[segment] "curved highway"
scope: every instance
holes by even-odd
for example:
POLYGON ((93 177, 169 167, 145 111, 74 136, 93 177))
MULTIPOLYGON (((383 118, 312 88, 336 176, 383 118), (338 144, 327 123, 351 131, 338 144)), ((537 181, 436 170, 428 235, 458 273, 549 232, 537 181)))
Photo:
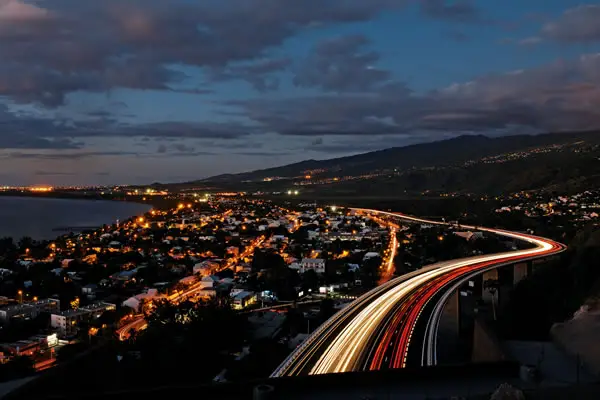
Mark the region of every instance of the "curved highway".
MULTIPOLYGON (((534 247, 527 249, 440 262, 394 279, 379 286, 362 296, 328 320, 302 344, 273 372, 272 377, 334 373, 392 368, 406 367, 410 347, 412 355, 416 352, 420 365, 434 365, 437 361, 436 348, 437 330, 444 305, 455 289, 475 275, 502 266, 544 257, 564 251, 565 245, 540 237, 502 230, 461 225, 465 229, 474 229, 485 231, 530 243, 534 247)), ((390 217, 426 224, 450 225, 444 222, 432 221, 400 214, 368 209, 353 209, 358 212, 390 217)))

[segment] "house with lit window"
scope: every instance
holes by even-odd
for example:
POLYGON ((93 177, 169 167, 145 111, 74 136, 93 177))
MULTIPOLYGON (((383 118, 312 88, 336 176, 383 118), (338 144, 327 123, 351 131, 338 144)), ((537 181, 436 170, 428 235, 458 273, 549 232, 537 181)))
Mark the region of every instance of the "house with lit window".
POLYGON ((316 258, 303 258, 300 264, 299 273, 303 273, 309 270, 313 270, 319 274, 325 274, 325 260, 316 258))
POLYGON ((99 302, 73 310, 68 310, 51 314, 51 326, 56 329, 59 337, 64 338, 74 337, 79 331, 79 324, 84 321, 90 321, 98 318, 106 311, 116 310, 116 306, 113 304, 103 302, 99 302))

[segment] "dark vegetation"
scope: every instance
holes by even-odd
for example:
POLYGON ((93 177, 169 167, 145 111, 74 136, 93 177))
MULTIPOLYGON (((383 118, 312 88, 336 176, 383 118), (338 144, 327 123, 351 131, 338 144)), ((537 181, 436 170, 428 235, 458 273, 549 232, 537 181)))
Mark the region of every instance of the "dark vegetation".
POLYGON ((577 233, 569 245, 569 250, 558 260, 544 265, 532 276, 517 285, 511 295, 511 299, 505 310, 502 311, 499 326, 501 335, 510 339, 533 340, 548 340, 550 329, 553 323, 561 322, 572 317, 574 312, 580 307, 589 296, 597 294, 600 288, 600 269, 597 264, 600 257, 600 230, 588 228, 577 233))

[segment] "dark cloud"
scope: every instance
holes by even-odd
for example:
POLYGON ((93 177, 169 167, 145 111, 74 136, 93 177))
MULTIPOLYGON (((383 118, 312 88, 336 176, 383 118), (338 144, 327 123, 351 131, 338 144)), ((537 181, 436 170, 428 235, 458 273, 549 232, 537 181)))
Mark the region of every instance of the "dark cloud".
POLYGON ((32 116, 27 115, 19 116, 9 112, 6 106, 0 105, 0 149, 78 149, 82 147, 83 143, 76 141, 71 137, 60 135, 61 127, 57 125, 55 121, 47 119, 42 119, 32 116))
POLYGON ((91 157, 120 156, 139 156, 139 153, 128 151, 85 151, 83 152, 55 152, 51 153, 31 152, 12 152, 7 154, 8 158, 23 159, 57 160, 78 160, 91 157))
POLYGON ((183 143, 176 143, 168 146, 163 144, 158 145, 157 153, 163 155, 171 157, 184 157, 206 155, 215 155, 215 152, 203 151, 196 151, 196 149, 183 143))
POLYGON ((376 65, 380 58, 378 53, 364 49, 371 42, 363 35, 349 35, 323 41, 317 44, 300 68, 294 79, 295 85, 303 87, 316 87, 326 91, 343 92, 362 92, 371 90, 390 80, 391 76, 389 71, 379 69, 376 65))
POLYGON ((600 101, 600 54, 591 54, 572 61, 560 61, 534 69, 484 76, 463 84, 457 84, 422 95, 416 95, 401 84, 391 85, 384 90, 367 93, 330 96, 323 95, 274 101, 260 99, 228 103, 241 107, 250 118, 267 132, 296 136, 390 136, 401 134, 422 135, 474 133, 496 134, 517 129, 536 132, 600 128, 600 111, 596 106, 600 101))
POLYGON ((542 35, 547 38, 562 42, 573 43, 582 43, 600 41, 600 5, 582 5, 565 11, 562 16, 555 21, 546 23, 542 29, 542 35))
POLYGON ((76 176, 77 174, 78 173, 70 172, 48 171, 36 171, 35 170, 34 175, 39 176, 76 176))
POLYGON ((470 22, 477 21, 480 17, 479 11, 475 6, 471 0, 420 0, 422 12, 426 15, 433 18, 447 20, 463 22, 470 22))
MULTIPOLYGON (((152 140, 159 140, 173 142, 182 139, 218 139, 225 142, 244 138, 251 134, 256 132, 256 127, 246 127, 238 124, 230 123, 195 122, 166 122, 130 125, 119 123, 101 112, 98 118, 77 121, 55 118, 43 118, 39 116, 23 113, 18 114, 10 111, 6 106, 0 105, 0 149, 33 149, 56 150, 75 150, 85 148, 85 142, 91 139, 102 138, 140 138, 142 142, 152 140)), ((193 152, 195 148, 180 144, 176 144, 169 150, 177 152, 193 152)), ((162 146, 157 149, 161 153, 162 146)))
POLYGON ((243 151, 241 152, 235 152, 232 154, 238 155, 256 157, 273 157, 288 156, 293 155, 293 153, 287 152, 278 151, 264 152, 247 152, 243 151))
POLYGON ((210 79, 215 82, 238 79, 243 80, 251 84, 254 88, 260 92, 264 92, 278 89, 280 81, 274 74, 286 70, 292 63, 291 59, 287 58, 281 58, 279 59, 267 59, 256 63, 241 65, 236 65, 219 68, 213 68, 209 70, 210 79))
POLYGON ((159 122, 161 123, 142 124, 127 126, 115 126, 97 130, 91 130, 84 132, 83 136, 116 136, 135 137, 139 136, 143 137, 167 139, 183 138, 200 139, 206 138, 223 139, 236 139, 244 137, 256 131, 256 128, 248 127, 234 123, 192 122, 159 122))
MULTIPOLYGON (((63 0, 28 2, 24 0, 1 0, 0 6, 0 94, 21 102, 34 102, 48 106, 63 104, 66 94, 77 91, 103 92, 115 88, 171 90, 186 77, 169 66, 188 65, 215 71, 215 79, 244 79, 262 91, 275 88, 278 82, 267 75, 285 68, 290 61, 283 59, 275 60, 268 58, 268 52, 301 30, 314 26, 366 21, 383 11, 401 6, 406 2, 395 0, 350 0, 342 2, 335 0, 307 0, 300 2, 282 2, 278 0, 231 0, 224 3, 212 0, 202 2, 149 0, 109 0, 97 1, 63 0)), ((206 93, 206 87, 190 91, 194 93, 206 93)))
POLYGON ((181 153, 190 153, 195 151, 195 148, 190 146, 188 146, 182 143, 178 143, 180 144, 174 144, 172 147, 177 151, 181 153))

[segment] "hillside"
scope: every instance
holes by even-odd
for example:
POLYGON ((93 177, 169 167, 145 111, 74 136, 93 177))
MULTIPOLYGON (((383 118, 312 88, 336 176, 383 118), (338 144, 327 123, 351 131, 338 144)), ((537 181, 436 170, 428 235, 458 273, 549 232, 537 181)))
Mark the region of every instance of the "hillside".
POLYGON ((284 166, 238 174, 222 175, 186 184, 206 187, 250 191, 275 191, 299 189, 306 194, 311 193, 334 192, 338 194, 369 193, 376 195, 380 193, 398 195, 406 193, 437 192, 501 193, 509 191, 540 189, 556 190, 563 189, 574 190, 585 185, 593 185, 600 181, 600 131, 544 134, 535 136, 523 135, 494 138, 483 136, 462 136, 444 141, 393 148, 346 157, 324 160, 309 160, 284 166))

